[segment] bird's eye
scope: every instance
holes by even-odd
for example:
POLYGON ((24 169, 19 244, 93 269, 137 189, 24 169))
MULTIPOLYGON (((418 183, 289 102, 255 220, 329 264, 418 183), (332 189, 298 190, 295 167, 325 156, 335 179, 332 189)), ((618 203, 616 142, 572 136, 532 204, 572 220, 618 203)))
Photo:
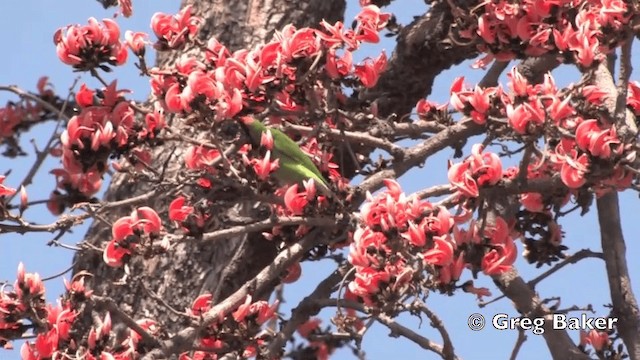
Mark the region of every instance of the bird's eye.
POLYGON ((224 142, 230 143, 231 142, 235 142, 238 138, 238 137, 243 135, 240 126, 237 121, 229 120, 225 120, 219 124, 217 134, 220 139, 224 142))

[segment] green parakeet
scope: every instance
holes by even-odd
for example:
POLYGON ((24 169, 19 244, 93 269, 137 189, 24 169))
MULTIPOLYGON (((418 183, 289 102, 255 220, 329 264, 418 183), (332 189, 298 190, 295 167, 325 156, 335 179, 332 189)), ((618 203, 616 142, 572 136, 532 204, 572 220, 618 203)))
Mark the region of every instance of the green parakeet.
POLYGON ((250 137, 252 145, 255 147, 260 146, 262 135, 269 129, 273 138, 273 146, 271 150, 272 159, 279 159, 279 167, 273 174, 276 179, 283 184, 291 184, 300 183, 305 180, 313 179, 317 189, 326 196, 333 197, 333 192, 329 189, 329 185, 313 162, 302 150, 296 142, 280 130, 266 126, 260 121, 251 117, 242 117, 241 123, 250 137))

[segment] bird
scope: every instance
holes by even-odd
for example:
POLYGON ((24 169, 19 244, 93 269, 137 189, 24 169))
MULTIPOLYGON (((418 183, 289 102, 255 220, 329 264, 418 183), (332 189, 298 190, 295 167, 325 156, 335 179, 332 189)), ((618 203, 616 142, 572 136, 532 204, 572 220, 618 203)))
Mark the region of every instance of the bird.
POLYGON ((240 123, 249 137, 251 144, 254 148, 260 146, 263 134, 269 131, 273 139, 273 145, 271 151, 272 158, 279 160, 279 167, 275 170, 273 174, 276 180, 282 184, 289 185, 300 183, 306 180, 313 179, 316 187, 325 196, 335 198, 335 195, 320 171, 313 162, 309 156, 305 154, 298 144, 283 132, 275 128, 266 125, 259 120, 250 116, 245 116, 240 118, 240 123))

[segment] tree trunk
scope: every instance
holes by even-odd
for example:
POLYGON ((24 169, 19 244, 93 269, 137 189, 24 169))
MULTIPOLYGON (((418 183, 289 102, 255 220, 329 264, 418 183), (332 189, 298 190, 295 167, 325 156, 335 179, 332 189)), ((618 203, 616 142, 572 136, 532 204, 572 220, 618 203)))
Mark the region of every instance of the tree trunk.
MULTIPOLYGON (((183 311, 201 292, 214 292, 220 284, 218 302, 255 275, 273 260, 277 251, 270 242, 263 240, 259 233, 237 238, 231 238, 211 244, 204 245, 195 240, 191 242, 182 242, 163 256, 157 256, 148 260, 137 257, 129 264, 130 274, 124 283, 119 281, 124 274, 122 269, 116 269, 106 266, 99 251, 85 250, 76 254, 74 273, 85 270, 95 275, 88 284, 98 294, 111 297, 128 313, 135 318, 151 317, 168 326, 167 331, 174 332, 185 325, 179 321, 179 316, 171 312, 156 299, 163 299, 166 304, 179 311, 183 311)), ((297 27, 316 27, 323 18, 332 23, 342 19, 345 7, 345 1, 312 0, 308 1, 262 0, 225 1, 221 0, 199 1, 183 1, 182 6, 193 5, 192 12, 205 20, 200 37, 205 42, 211 37, 215 37, 231 51, 253 46, 269 40, 276 30, 287 24, 293 24, 297 27)), ((105 201, 115 201, 129 198, 155 190, 157 195, 152 196, 144 205, 154 208, 159 212, 164 222, 168 223, 167 206, 172 199, 166 195, 169 189, 154 188, 149 184, 139 182, 126 175, 117 173, 113 177, 105 196, 105 201)), ((184 149, 173 149, 162 147, 155 150, 154 157, 155 165, 158 169, 166 164, 166 175, 170 177, 182 168, 184 149)), ((102 249, 111 238, 111 226, 97 220, 91 226, 86 236, 85 242, 102 249)), ((185 51, 158 53, 158 66, 170 65, 178 59, 185 51)), ((108 222, 129 214, 125 208, 122 213, 109 213, 108 222)), ((188 54, 197 57, 202 56, 199 49, 188 49, 188 54)), ((186 128, 180 129, 197 137, 203 134, 193 134, 193 129, 186 128)), ((241 208, 235 211, 246 212, 251 209, 241 208)))

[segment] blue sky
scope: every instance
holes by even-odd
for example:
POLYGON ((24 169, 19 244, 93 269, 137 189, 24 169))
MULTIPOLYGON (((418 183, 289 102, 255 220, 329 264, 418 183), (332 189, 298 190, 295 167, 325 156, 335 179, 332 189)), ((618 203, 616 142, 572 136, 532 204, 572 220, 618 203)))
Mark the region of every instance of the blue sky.
MULTIPOLYGON (((106 11, 95 1, 58 0, 54 6, 38 0, 6 1, 0 14, 0 30, 5 36, 5 55, 0 58, 0 85, 16 84, 33 91, 39 76, 47 75, 59 93, 64 93, 79 76, 91 86, 97 85, 87 75, 74 73, 57 59, 52 39, 55 29, 71 23, 85 23, 90 15, 100 19, 113 16, 113 9, 106 11)), ((442 319, 450 333, 458 355, 467 359, 508 359, 518 331, 499 331, 489 328, 476 333, 467 328, 467 319, 471 313, 480 313, 489 318, 498 313, 517 314, 508 299, 479 310, 474 296, 462 293, 452 297, 431 294, 427 303, 442 319)), ((589 259, 575 265, 571 265, 539 285, 537 290, 541 297, 562 296, 562 307, 593 305, 599 315, 604 316, 608 311, 602 306, 610 302, 603 263, 599 260, 589 259)), ((0 264, 0 280, 13 282, 17 265, 20 261, 24 262, 28 271, 37 271, 44 277, 59 273, 70 266, 72 253, 68 250, 45 245, 53 237, 49 234, 0 235, 0 246, 2 257, 0 264)), ((374 326, 367 334, 363 343, 368 359, 384 359, 400 357, 404 359, 438 359, 435 355, 424 351, 410 341, 388 338, 389 331, 381 326, 374 326)), ((583 217, 573 214, 563 219, 561 223, 566 234, 564 242, 573 252, 583 248, 600 249, 595 209, 583 217)), ((453 155, 449 150, 428 160, 423 168, 413 170, 399 180, 407 194, 429 186, 446 182, 446 161, 453 155)), ((179 4, 177 0, 134 0, 134 16, 130 19, 117 18, 122 30, 149 31, 149 22, 154 11, 175 12, 179 4)), ((305 265, 302 280, 284 290, 289 298, 285 310, 295 305, 295 299, 304 297, 332 269, 324 264, 305 265)), ((635 221, 637 194, 627 191, 621 195, 621 211, 627 243, 628 258, 639 252, 637 236, 639 227, 635 221)), ((469 84, 477 82, 483 75, 482 71, 471 69, 467 62, 447 71, 438 78, 430 99, 441 103, 448 100, 450 82, 457 76, 464 74, 469 84)), ((145 99, 149 91, 147 79, 140 77, 134 65, 130 63, 105 76, 108 80, 118 78, 120 87, 132 90, 134 98, 145 99)), ((28 190, 30 200, 47 198, 54 186, 53 179, 47 172, 58 166, 54 160, 45 163, 42 170, 28 190)), ((14 186, 19 183, 31 165, 31 158, 3 159, 0 174, 12 169, 6 183, 14 186)), ((527 332, 528 339, 521 349, 519 359, 544 359, 549 357, 543 338, 527 332)), ((425 9, 423 0, 404 0, 394 2, 393 10, 401 23, 405 24, 425 9)), ((52 125, 40 126, 21 140, 26 149, 32 149, 31 140, 42 145, 51 133, 52 125)), ((419 319, 404 317, 399 321, 440 344, 440 337, 425 321, 419 329, 419 319)), ((374 57, 384 48, 389 56, 395 44, 392 39, 384 38, 380 44, 363 48, 357 55, 359 59, 369 56, 374 57)), ((48 223, 54 220, 41 206, 26 211, 26 218, 37 223, 48 223)), ((557 83, 561 85, 577 81, 576 72, 566 67, 554 72, 557 83)), ((519 258, 517 266, 525 280, 531 279, 547 268, 535 269, 519 258)), ((46 283, 49 301, 54 301, 63 291, 62 282, 59 278, 46 283)), ((74 244, 81 240, 86 228, 82 227, 64 237, 63 241, 68 244, 74 244)), ((629 261, 633 287, 638 288, 639 262, 629 261)), ((488 287, 495 295, 499 293, 491 280, 481 275, 475 285, 488 287)), ((345 23, 349 23, 357 11, 357 1, 351 0, 345 23)), ((10 352, 0 350, 0 359, 14 360, 19 358, 18 351, 10 352)), ((0 93, 0 104, 17 98, 5 93, 0 93)), ((354 358, 346 351, 342 351, 334 358, 341 359, 354 358)), ((148 52, 147 62, 153 64, 152 53, 148 52)), ((330 315, 333 310, 329 309, 322 315, 330 315)), ((577 331, 571 336, 577 340, 577 331)))

